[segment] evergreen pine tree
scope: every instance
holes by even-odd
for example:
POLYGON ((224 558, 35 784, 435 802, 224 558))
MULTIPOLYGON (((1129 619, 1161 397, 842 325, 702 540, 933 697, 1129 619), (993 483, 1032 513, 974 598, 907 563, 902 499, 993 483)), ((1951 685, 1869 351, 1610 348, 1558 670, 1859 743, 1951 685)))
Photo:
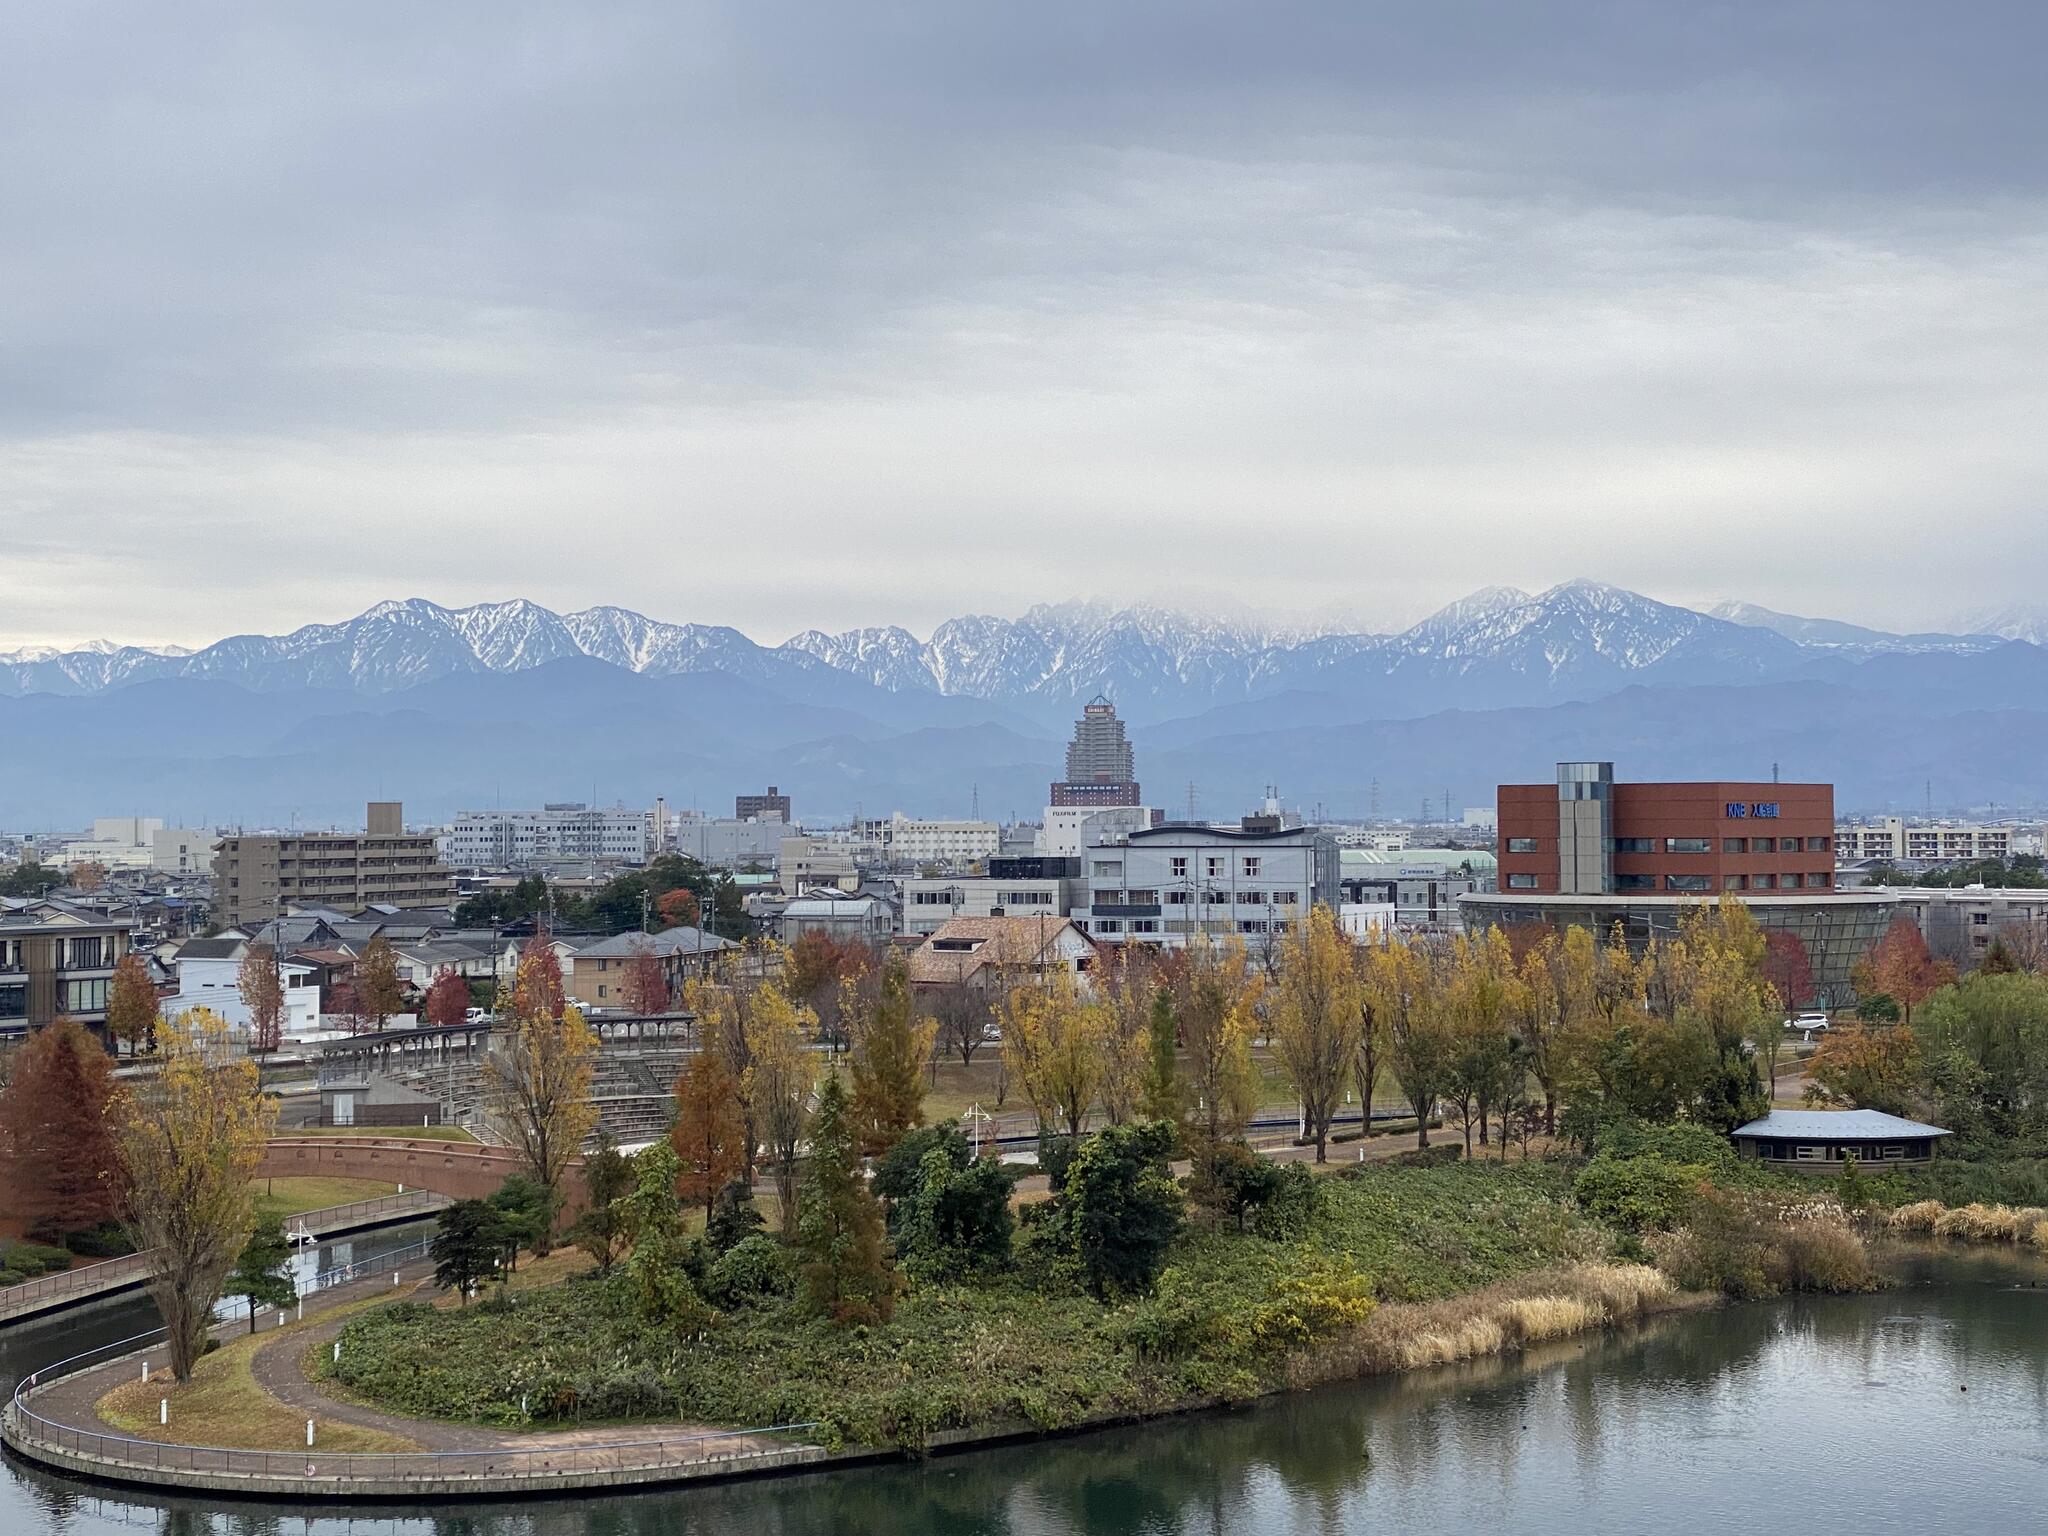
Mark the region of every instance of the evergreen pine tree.
POLYGON ((810 1172, 799 1203, 798 1246, 802 1262, 801 1298, 808 1311, 844 1325, 885 1322, 893 1309, 895 1278, 885 1251, 883 1213, 861 1176, 847 1097, 836 1071, 824 1083, 812 1123, 810 1172))
POLYGON ((223 1294, 247 1298, 250 1333, 256 1330, 255 1318, 259 1304, 282 1308, 293 1301, 298 1293, 290 1273, 290 1247, 280 1222, 274 1220, 258 1224, 240 1253, 236 1267, 223 1286, 223 1294))

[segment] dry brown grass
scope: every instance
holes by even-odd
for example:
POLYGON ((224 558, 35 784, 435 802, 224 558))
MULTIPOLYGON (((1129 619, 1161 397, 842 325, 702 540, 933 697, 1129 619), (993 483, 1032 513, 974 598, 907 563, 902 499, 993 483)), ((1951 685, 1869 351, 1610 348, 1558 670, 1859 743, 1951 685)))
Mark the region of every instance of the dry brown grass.
POLYGON ((1888 1218, 1889 1225, 1896 1229, 1910 1232, 1931 1233, 1947 1208, 1940 1200, 1927 1199, 1899 1207, 1891 1212, 1888 1218))
POLYGON ((1367 1322, 1323 1343, 1290 1364, 1290 1384, 1295 1386, 1451 1363, 1521 1349, 1705 1301, 1679 1292, 1667 1277, 1648 1265, 1585 1263, 1521 1276, 1470 1294, 1429 1303, 1382 1305, 1367 1322))

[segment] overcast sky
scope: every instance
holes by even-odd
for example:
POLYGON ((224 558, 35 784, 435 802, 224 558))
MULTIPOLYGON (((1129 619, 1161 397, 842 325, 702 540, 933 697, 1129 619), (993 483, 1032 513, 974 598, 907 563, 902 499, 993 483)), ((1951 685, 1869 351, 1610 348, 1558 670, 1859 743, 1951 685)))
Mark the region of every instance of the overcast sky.
POLYGON ((1881 624, 1930 624, 2035 593, 2048 566, 2048 158, 2040 80, 2048 7, 1869 0, 1771 3, 984 3, 220 6, 11 6, 0 29, 0 643, 108 637, 189 642, 344 617, 384 597, 532 598, 561 610, 606 601, 778 640, 799 627, 935 620, 1080 595, 1405 619, 1475 586, 1597 576, 1680 602, 1732 597, 1881 624))

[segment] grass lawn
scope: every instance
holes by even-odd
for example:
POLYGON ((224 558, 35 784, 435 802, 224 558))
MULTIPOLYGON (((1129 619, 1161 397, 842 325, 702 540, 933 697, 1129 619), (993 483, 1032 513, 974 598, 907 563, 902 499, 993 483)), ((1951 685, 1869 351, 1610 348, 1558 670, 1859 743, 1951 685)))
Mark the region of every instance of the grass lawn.
POLYGON ((336 1177, 312 1176, 290 1176, 255 1180, 257 1221, 284 1220, 307 1212, 397 1193, 396 1183, 336 1177))
MULTIPOLYGON (((305 1415, 268 1394, 255 1379, 250 1365, 257 1346, 312 1325, 298 1323, 238 1338, 198 1361, 191 1382, 177 1387, 163 1371, 147 1382, 129 1381, 101 1397, 96 1410, 110 1426, 137 1439, 261 1450, 304 1450, 305 1415), (159 1400, 170 1398, 170 1424, 166 1427, 158 1424, 159 1400)), ((404 1452, 420 1449, 415 1442, 385 1431, 330 1421, 318 1423, 315 1452, 404 1452)), ((344 1309, 349 1311, 383 1302, 381 1297, 344 1309)), ((290 1350, 290 1342, 273 1346, 290 1350)))
POLYGON ((273 1133, 276 1138, 318 1136, 398 1138, 458 1142, 475 1144, 475 1138, 462 1127, 450 1125, 400 1127, 326 1126, 280 1127, 273 1133))

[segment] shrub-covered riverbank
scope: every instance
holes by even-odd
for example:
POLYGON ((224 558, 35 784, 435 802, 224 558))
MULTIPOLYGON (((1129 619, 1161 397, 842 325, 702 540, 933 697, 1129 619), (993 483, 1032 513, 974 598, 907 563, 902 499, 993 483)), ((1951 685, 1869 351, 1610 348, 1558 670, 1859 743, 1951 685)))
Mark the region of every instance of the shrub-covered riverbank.
MULTIPOLYGON (((345 1390, 400 1412, 509 1425, 653 1419, 742 1427, 813 1421, 846 1442, 917 1445, 937 1430, 1025 1423, 1047 1429, 1241 1399, 1293 1386, 1462 1358, 1638 1318, 1689 1299, 1661 1271, 1627 1259, 1682 1239, 1694 1283, 1718 1285, 1722 1268, 1769 1275, 1782 1287, 1869 1284, 1868 1269, 1821 1274, 1757 1256, 1770 1249, 1783 1201, 1763 1193, 1721 1195, 1712 1238, 1599 1214, 1574 1193, 1575 1165, 1532 1160, 1397 1168, 1368 1165, 1316 1180, 1316 1209, 1287 1236, 1264 1236, 1220 1223, 1190 1227, 1175 1240, 1150 1295, 1106 1301, 1035 1272, 1028 1243, 1018 1269, 992 1278, 912 1282, 887 1321, 848 1329, 807 1313, 769 1239, 750 1239, 705 1277, 704 1291, 718 1311, 680 1328, 652 1326, 633 1304, 629 1277, 618 1271, 463 1309, 391 1305, 350 1322, 333 1376, 345 1390)), ((1640 1150, 1627 1174, 1662 1183, 1640 1150)), ((1847 1235, 1840 1222, 1816 1215, 1802 1225, 1847 1235)))

